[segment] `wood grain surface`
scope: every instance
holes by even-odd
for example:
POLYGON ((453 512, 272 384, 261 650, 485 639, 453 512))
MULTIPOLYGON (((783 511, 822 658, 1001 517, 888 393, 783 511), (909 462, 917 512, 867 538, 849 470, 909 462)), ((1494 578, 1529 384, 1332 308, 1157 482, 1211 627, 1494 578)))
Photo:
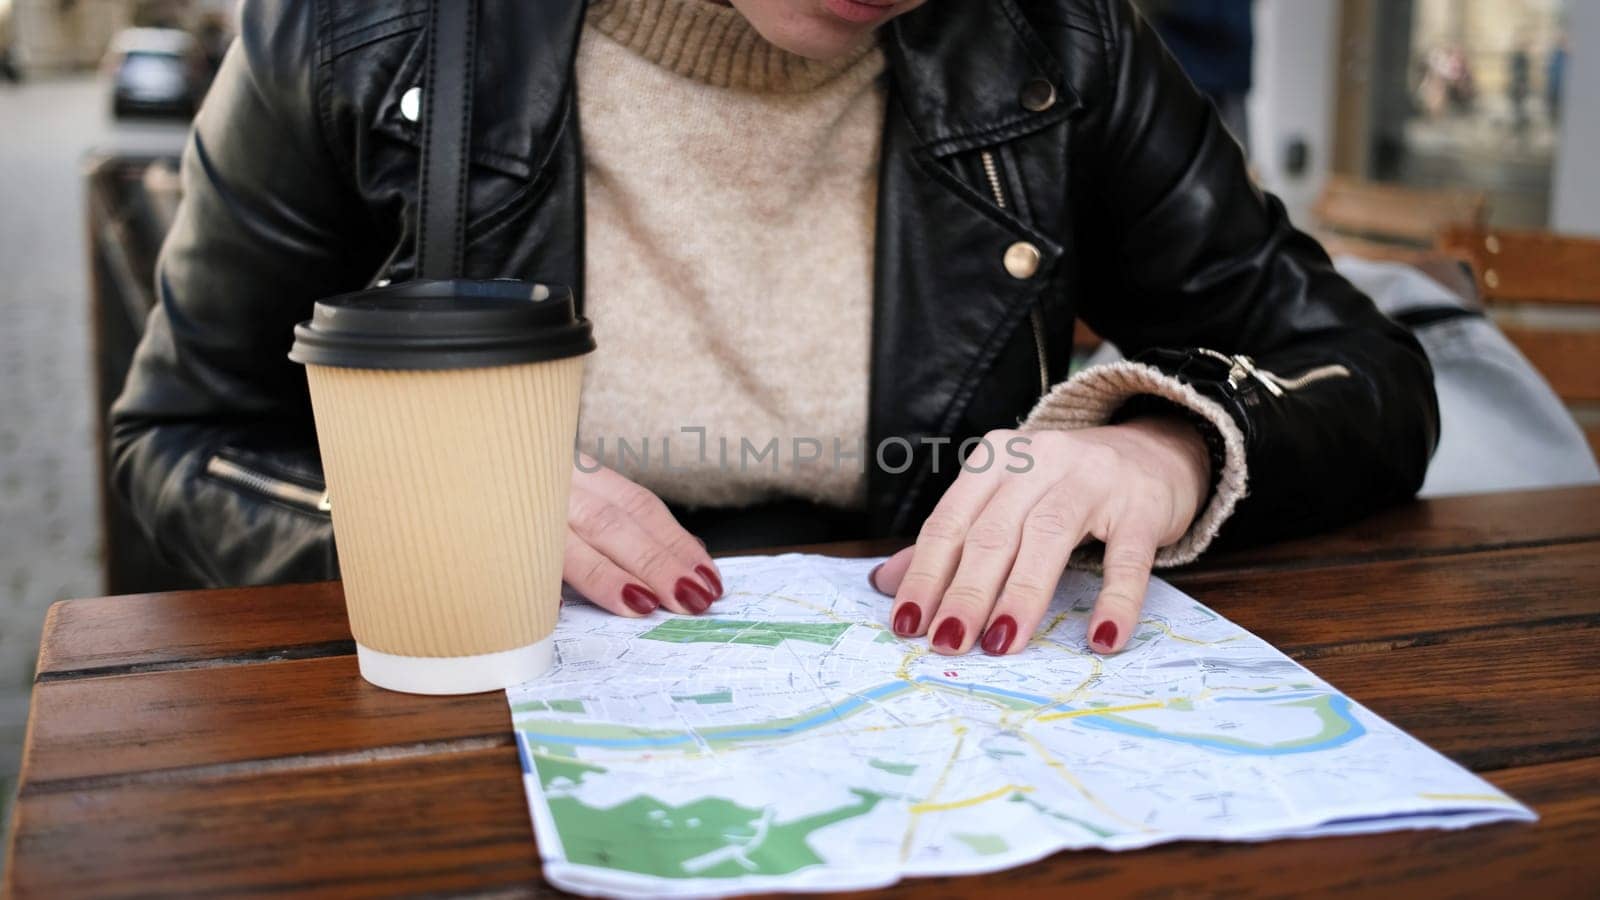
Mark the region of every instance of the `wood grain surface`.
MULTIPOLYGON (((544 894, 503 696, 425 699, 373 689, 357 677, 337 584, 326 584, 68 601, 53 609, 43 643, 6 878, 10 896, 153 896, 281 893, 332 896, 427 894, 518 896, 544 894)), ((1275 644, 1359 701, 1537 808, 1539 824, 1247 844, 1185 842, 1132 853, 1066 852, 1034 865, 979 878, 916 880, 885 893, 921 897, 1036 897, 1080 890, 1106 896, 1347 894, 1592 896, 1600 880, 1600 710, 1600 488, 1419 502, 1320 538, 1218 556, 1171 577, 1185 590, 1275 644)), ((827 547, 838 555, 877 554, 894 545, 862 543, 827 547)))
MULTIPOLYGON (((18 897, 150 896, 150 886, 161 884, 160 895, 279 894, 340 897, 424 894, 519 896, 557 895, 541 878, 514 748, 509 747, 288 773, 204 776, 132 785, 111 792, 42 792, 29 797, 27 828, 18 832, 10 886, 18 897)), ((1030 866, 971 879, 912 879, 872 896, 931 898, 987 897, 1032 900, 1082 891, 1084 896, 1447 896, 1592 897, 1600 867, 1594 859, 1594 836, 1600 832, 1600 760, 1591 758, 1485 773, 1491 782, 1539 810, 1538 825, 1502 824, 1461 831, 1404 831, 1378 835, 1248 844, 1182 841, 1130 853, 1064 852, 1030 866)))
MULTIPOLYGON (((42 639, 38 669, 42 679, 93 672, 103 673, 353 653, 338 582, 71 600, 56 603, 49 612, 42 639)), ((1330 533, 1261 547, 1212 553, 1197 564, 1167 575, 1187 585, 1191 573, 1237 572, 1271 568, 1326 567, 1518 547, 1537 547, 1600 540, 1600 486, 1569 489, 1448 498, 1402 505, 1330 533)), ((899 538, 780 549, 862 557, 888 554, 907 543, 899 538)))
POLYGON ((1600 239, 1545 231, 1458 226, 1445 229, 1436 241, 1439 249, 1468 258, 1475 269, 1483 296, 1492 303, 1526 302, 1585 305, 1600 305, 1600 239))

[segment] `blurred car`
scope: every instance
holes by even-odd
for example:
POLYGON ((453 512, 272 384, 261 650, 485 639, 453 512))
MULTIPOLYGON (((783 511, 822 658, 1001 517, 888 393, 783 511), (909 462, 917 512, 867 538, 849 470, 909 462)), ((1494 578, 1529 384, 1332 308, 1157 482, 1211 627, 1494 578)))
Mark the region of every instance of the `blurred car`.
POLYGON ((207 65, 200 44, 186 31, 164 28, 134 28, 122 31, 116 37, 106 57, 104 69, 112 82, 112 114, 118 118, 139 115, 192 118, 206 87, 207 65))
POLYGON ((0 78, 4 78, 19 84, 22 78, 15 48, 15 16, 13 0, 0 0, 0 78))

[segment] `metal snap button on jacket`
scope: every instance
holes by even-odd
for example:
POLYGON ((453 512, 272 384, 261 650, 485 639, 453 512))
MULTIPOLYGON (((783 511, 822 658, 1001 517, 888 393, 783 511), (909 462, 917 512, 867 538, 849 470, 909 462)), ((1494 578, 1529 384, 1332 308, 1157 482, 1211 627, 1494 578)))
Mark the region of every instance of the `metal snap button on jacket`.
POLYGON ((1003 258, 1004 267, 1011 276, 1024 281, 1034 276, 1039 268, 1042 256, 1038 248, 1030 242, 1022 241, 1011 244, 1007 249, 1003 258))
POLYGON ((1057 100, 1057 93, 1055 87, 1049 80, 1042 78, 1032 78, 1024 85, 1020 97, 1021 105, 1026 109, 1033 112, 1042 112, 1051 108, 1057 100))
POLYGON ((421 86, 413 86, 402 95, 400 102, 400 112, 403 117, 412 122, 418 122, 420 115, 421 93, 421 86))

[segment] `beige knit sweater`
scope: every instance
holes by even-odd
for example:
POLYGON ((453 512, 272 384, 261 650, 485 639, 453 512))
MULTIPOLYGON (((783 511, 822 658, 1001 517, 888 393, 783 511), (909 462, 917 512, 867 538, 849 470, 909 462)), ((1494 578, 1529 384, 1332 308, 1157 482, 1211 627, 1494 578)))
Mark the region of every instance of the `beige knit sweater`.
MULTIPOLYGON (((597 0, 589 11, 576 64, 586 179, 586 305, 599 348, 587 361, 579 432, 580 447, 672 502, 711 506, 741 505, 791 495, 847 508, 862 505, 871 448, 865 448, 878 155, 884 109, 883 54, 870 42, 835 62, 808 61, 766 43, 736 10, 701 0, 597 0)), ((1024 428, 1079 428, 1103 423, 1133 394, 1157 393, 1196 409, 1223 432, 1228 461, 1213 499, 1186 538, 1161 552, 1160 564, 1181 564, 1201 552, 1246 489, 1242 436, 1222 408, 1153 369, 1125 363, 1086 372, 1043 397, 1024 428)))
POLYGON ((853 448, 865 435, 877 160, 883 111, 882 53, 870 42, 840 61, 819 64, 784 52, 762 40, 736 10, 698 0, 605 0, 591 7, 576 63, 586 180, 586 305, 599 348, 587 362, 580 428, 581 447, 667 499, 693 505, 737 505, 787 494, 845 507, 865 500, 862 468, 830 464, 835 439, 853 448), (822 446, 828 463, 791 464, 822 446))

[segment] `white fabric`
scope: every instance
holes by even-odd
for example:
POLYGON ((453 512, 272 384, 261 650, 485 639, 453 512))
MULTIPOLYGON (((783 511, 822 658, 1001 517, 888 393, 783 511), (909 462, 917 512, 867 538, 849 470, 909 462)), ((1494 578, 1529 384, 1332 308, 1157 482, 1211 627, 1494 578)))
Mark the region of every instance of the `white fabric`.
MULTIPOLYGON (((1556 487, 1600 482, 1600 467, 1581 430, 1559 398, 1528 361, 1488 319, 1472 316, 1434 323, 1414 330, 1434 369, 1441 416, 1441 436, 1420 495, 1433 496, 1556 487)), ((1461 298, 1415 268, 1403 264, 1339 257, 1335 267, 1391 316, 1426 308, 1465 306, 1461 298)))
MULTIPOLYGON (((1421 326, 1413 331, 1432 364, 1440 407, 1441 436, 1419 496, 1436 496, 1545 488, 1600 483, 1600 468, 1584 434, 1555 393, 1528 361, 1486 317, 1465 317, 1421 326)), ((1381 312, 1393 316, 1428 308, 1465 307, 1463 299, 1417 269, 1404 264, 1341 256, 1334 261, 1339 272, 1375 301, 1381 312)), ((1089 360, 1098 366, 1123 358, 1110 342, 1101 344, 1089 360)))

